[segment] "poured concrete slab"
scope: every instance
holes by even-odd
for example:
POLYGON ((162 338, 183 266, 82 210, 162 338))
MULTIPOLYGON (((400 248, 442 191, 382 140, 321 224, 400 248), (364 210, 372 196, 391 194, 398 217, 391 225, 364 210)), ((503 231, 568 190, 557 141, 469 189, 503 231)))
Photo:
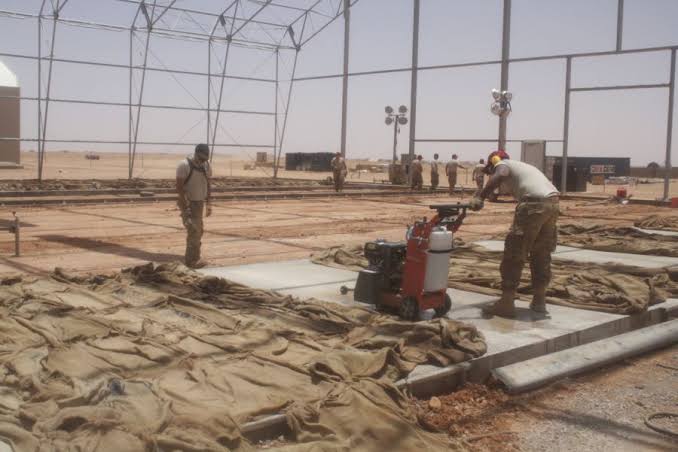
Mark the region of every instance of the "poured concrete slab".
MULTIPOLYGON (((671 312, 678 310, 678 299, 672 299, 650 308, 647 312, 632 316, 613 314, 549 305, 547 315, 536 314, 529 310, 527 302, 517 301, 518 314, 514 320, 499 317, 483 318, 481 308, 496 297, 453 289, 447 289, 453 301, 448 317, 473 324, 485 335, 489 351, 484 356, 466 363, 446 368, 430 366, 418 366, 400 385, 419 395, 431 394, 449 389, 466 380, 483 381, 493 369, 623 333, 635 329, 665 321, 671 312)), ((230 267, 200 269, 203 274, 222 277, 257 288, 272 290, 306 299, 313 298, 348 305, 355 304, 352 291, 343 296, 340 292, 341 286, 354 287, 358 272, 317 265, 307 260, 295 260, 282 262, 264 263, 230 267)), ((581 251, 594 252, 565 247, 558 252, 567 255, 581 251)), ((615 254, 627 259, 622 263, 629 263, 628 257, 635 258, 639 256, 616 253, 599 253, 604 255, 615 254)), ((421 317, 430 318, 432 312, 426 312, 421 317)), ((368 308, 372 305, 357 303, 368 308)))
POLYGON ((248 286, 261 289, 283 291, 290 289, 300 289, 328 284, 347 283, 352 283, 358 277, 356 272, 313 264, 308 260, 291 260, 293 261, 261 263, 238 266, 207 268, 199 270, 203 274, 225 278, 248 286))
MULTIPOLYGON (((592 263, 611 263, 642 267, 645 268, 656 268, 678 266, 678 258, 670 257, 620 253, 599 251, 583 249, 565 246, 558 246, 552 256, 556 259, 569 260, 577 262, 592 263)), ((486 241, 473 242, 491 251, 503 251, 504 247, 504 242, 496 240, 490 240, 486 241)))

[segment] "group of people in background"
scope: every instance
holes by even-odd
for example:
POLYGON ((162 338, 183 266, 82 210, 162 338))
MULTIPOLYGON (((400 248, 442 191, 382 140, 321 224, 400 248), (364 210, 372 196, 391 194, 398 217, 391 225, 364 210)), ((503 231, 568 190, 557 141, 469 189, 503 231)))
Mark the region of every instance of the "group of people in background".
MULTIPOLYGON (((457 185, 458 173, 458 169, 469 169, 459 161, 457 154, 452 154, 452 158, 445 166, 445 174, 448 180, 449 194, 452 195, 457 185)), ((423 156, 419 154, 410 166, 411 176, 411 189, 419 191, 423 189, 423 156)), ((435 153, 431 165, 430 171, 431 188, 432 191, 436 190, 439 184, 440 178, 440 169, 439 154, 435 153)), ((485 172, 484 174, 485 164, 484 159, 480 159, 478 164, 473 167, 472 178, 476 185, 478 191, 482 190, 484 184, 485 172)))

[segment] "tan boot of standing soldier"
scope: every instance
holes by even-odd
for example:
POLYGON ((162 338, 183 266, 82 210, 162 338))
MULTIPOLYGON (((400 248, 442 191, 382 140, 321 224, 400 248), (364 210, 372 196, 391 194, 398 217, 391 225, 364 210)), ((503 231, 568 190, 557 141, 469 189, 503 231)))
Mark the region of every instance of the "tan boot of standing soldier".
POLYGON ((532 311, 539 313, 547 313, 545 301, 546 293, 547 289, 545 285, 540 287, 533 287, 533 298, 529 306, 532 311))
POLYGON ((483 314, 487 316, 499 316, 508 318, 512 318, 516 316, 515 304, 516 291, 511 289, 504 289, 501 298, 491 305, 483 307, 482 310, 483 314))

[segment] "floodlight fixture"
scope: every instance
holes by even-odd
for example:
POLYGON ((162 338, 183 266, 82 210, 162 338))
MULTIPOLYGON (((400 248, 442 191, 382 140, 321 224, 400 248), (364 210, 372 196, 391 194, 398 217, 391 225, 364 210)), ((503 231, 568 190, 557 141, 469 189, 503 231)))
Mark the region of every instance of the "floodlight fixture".
POLYGON ((399 108, 399 113, 404 114, 406 114, 408 110, 406 106, 405 105, 401 105, 399 108))
POLYGON ((394 121, 393 117, 389 116, 385 118, 385 124, 388 126, 390 126, 394 121))
POLYGON ((501 107, 499 103, 498 102, 494 102, 491 106, 491 110, 492 114, 499 116, 500 116, 501 112, 501 107))
POLYGON ((493 99, 497 101, 500 100, 501 96, 501 92, 500 91, 496 89, 492 89, 492 91, 491 91, 493 99))
POLYGON ((401 125, 405 125, 409 122, 408 121, 407 117, 402 116, 398 116, 398 123, 401 125))
POLYGON ((507 91, 503 91, 502 94, 503 99, 508 102, 509 102, 512 100, 512 96, 513 96, 511 92, 507 91))
POLYGON ((386 106, 385 109, 385 113, 391 115, 389 114, 393 114, 394 110, 391 106, 386 106))

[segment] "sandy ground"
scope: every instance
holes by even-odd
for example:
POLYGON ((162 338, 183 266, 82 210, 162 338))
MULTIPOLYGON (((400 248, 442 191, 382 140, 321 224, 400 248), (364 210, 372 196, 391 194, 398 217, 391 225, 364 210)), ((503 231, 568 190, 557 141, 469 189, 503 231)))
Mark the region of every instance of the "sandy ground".
MULTIPOLYGON (((206 219, 206 233, 203 239, 203 255, 212 265, 233 265, 257 262, 305 258, 332 245, 361 245, 377 238, 402 240, 407 225, 416 219, 434 214, 428 205, 462 200, 443 196, 408 196, 399 198, 290 200, 286 201, 227 201, 215 203, 213 216, 206 219)), ((79 272, 107 272, 149 261, 164 262, 182 260, 185 244, 185 233, 175 203, 166 201, 147 204, 117 204, 113 205, 34 207, 18 209, 23 226, 21 232, 21 257, 14 258, 14 236, 8 233, 0 234, 0 275, 18 272, 47 273, 58 267, 79 272)), ((635 205, 619 206, 573 201, 562 202, 563 221, 578 221, 586 223, 630 224, 636 219, 655 212, 656 208, 635 205)), ((489 204, 481 213, 471 213, 457 236, 466 240, 476 240, 493 236, 506 230, 511 222, 514 203, 489 204)), ((0 227, 7 226, 12 212, 6 211, 0 217, 0 227)))
MULTIPOLYGON (((650 415, 657 412, 678 412, 678 345, 581 376, 561 381, 543 389, 523 395, 508 396, 497 386, 470 385, 454 393, 436 397, 441 403, 424 400, 417 402, 420 420, 433 431, 446 431, 450 436, 463 440, 473 451, 587 451, 594 452, 617 451, 674 451, 678 449, 678 441, 648 428, 643 421, 650 415)), ((663 427, 677 431, 675 421, 657 421, 663 427)))

